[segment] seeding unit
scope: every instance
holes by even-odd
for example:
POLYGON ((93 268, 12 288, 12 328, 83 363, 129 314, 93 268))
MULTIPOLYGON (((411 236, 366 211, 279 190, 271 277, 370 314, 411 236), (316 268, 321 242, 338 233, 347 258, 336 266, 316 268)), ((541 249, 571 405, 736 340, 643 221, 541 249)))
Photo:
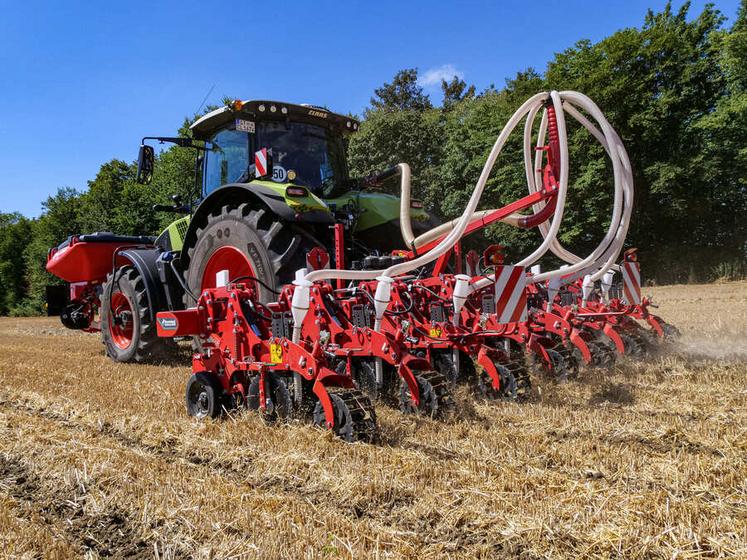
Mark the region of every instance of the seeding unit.
MULTIPOLYGON (((49 253, 48 270, 71 282, 72 300, 62 317, 70 328, 96 329, 95 314, 100 307, 102 335, 112 358, 124 361, 152 356, 167 338, 194 337, 193 374, 185 390, 188 413, 203 418, 241 407, 257 409, 269 422, 301 415, 349 440, 375 441, 378 433, 373 401, 391 402, 403 412, 442 417, 456 406, 452 393, 460 379, 472 384, 478 394, 489 399, 522 400, 530 397, 532 365, 560 380, 576 375, 580 365, 610 366, 618 355, 643 355, 659 340, 676 337, 676 329, 649 312, 651 301, 641 296, 640 270, 634 250, 628 250, 618 266, 631 215, 634 192, 630 165, 621 140, 592 101, 577 92, 553 92, 534 95, 518 109, 497 138, 462 216, 428 230, 429 219, 410 196, 410 168, 403 163, 360 183, 362 189, 399 176, 400 199, 358 191, 343 193, 301 181, 303 155, 280 152, 277 139, 263 146, 261 114, 271 102, 252 102, 252 121, 242 121, 242 101, 205 117, 193 125, 194 137, 208 142, 201 146, 188 139, 158 138, 209 152, 203 164, 203 199, 181 238, 131 238, 102 234, 75 237, 49 253), (614 203, 609 229, 599 245, 583 259, 564 248, 556 238, 565 209, 569 170, 565 115, 571 115, 599 141, 611 161, 614 178, 614 203), (509 135, 524 118, 524 160, 529 194, 501 208, 477 211, 487 179, 509 135), (498 221, 522 228, 538 228, 543 238, 536 250, 515 264, 507 264, 500 245, 463 255, 461 239, 498 221), (209 188, 212 143, 217 145, 228 131, 255 148, 254 161, 233 184, 209 188), (358 248, 366 210, 383 216, 385 206, 391 214, 380 225, 397 225, 403 242, 400 249, 379 237, 378 251, 362 255, 347 244, 355 235, 358 248), (549 252, 568 264, 542 273, 536 262, 549 252), (296 162, 294 170, 272 164, 272 150, 280 161, 296 162), (324 227, 332 227, 331 243, 318 242, 324 227), (359 202, 367 195, 373 201, 367 210, 359 202), (351 255, 360 257, 355 266, 345 267, 351 255), (277 204, 278 192, 292 213, 277 204), (262 180, 271 175, 281 187, 262 180), (622 289, 612 281, 619 271, 622 289), (535 121, 541 111, 541 118, 535 138, 535 121)), ((280 117, 285 135, 298 123, 319 128, 323 115, 326 152, 321 163, 322 176, 332 170, 329 147, 335 126, 355 130, 358 124, 316 108, 283 105, 278 116, 264 115, 272 132, 280 117)), ((152 173, 153 152, 141 145, 139 176, 152 173)))

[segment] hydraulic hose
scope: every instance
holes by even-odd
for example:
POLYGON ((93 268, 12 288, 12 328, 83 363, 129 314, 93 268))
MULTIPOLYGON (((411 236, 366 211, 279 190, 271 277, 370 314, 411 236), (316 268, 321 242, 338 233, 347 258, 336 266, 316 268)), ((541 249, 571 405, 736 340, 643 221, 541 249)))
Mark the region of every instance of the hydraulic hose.
MULTIPOLYGON (((535 104, 542 103, 547 99, 547 93, 543 92, 535 95, 525 102, 514 114, 502 130, 497 139, 489 155, 470 199, 464 212, 451 232, 432 249, 426 253, 408 261, 394 265, 387 270, 368 270, 358 271, 327 269, 313 271, 306 274, 305 279, 310 282, 332 279, 359 280, 369 280, 382 276, 389 278, 405 273, 430 263, 452 248, 461 237, 477 207, 491 171, 509 135, 520 121, 535 104)), ((564 201, 564 191, 558 195, 563 197, 564 201)), ((559 202, 559 211, 563 204, 559 202)), ((557 103, 559 108, 560 103, 559 97, 557 103)), ((552 92, 556 96, 558 92, 552 92)), ((565 152, 567 158, 567 148, 565 152)))
MULTIPOLYGON (((619 157, 622 167, 623 174, 621 183, 616 183, 616 193, 615 206, 619 208, 619 195, 622 194, 622 214, 616 222, 614 214, 610 226, 610 231, 617 227, 616 233, 600 257, 590 266, 571 275, 573 279, 597 270, 591 277, 592 282, 602 277, 606 271, 613 267, 621 249, 627 232, 632 210, 633 192, 633 179, 628 157, 617 133, 611 128, 614 147, 610 148, 610 142, 586 117, 577 110, 569 100, 564 100, 563 108, 589 131, 603 147, 610 158, 619 157), (605 263, 601 266, 597 266, 600 261, 605 263), (611 150, 618 150, 616 155, 611 150)), ((569 264, 575 264, 581 262, 582 258, 568 251, 555 239, 550 247, 554 254, 569 264)), ((536 170, 533 178, 531 174, 531 169, 527 164, 527 176, 530 192, 537 189, 540 179, 540 174, 536 170)), ((548 230, 546 224, 540 224, 539 229, 543 236, 547 236, 548 230)), ((543 129, 541 126, 538 144, 543 142, 543 129)), ((567 274, 567 269, 563 269, 563 273, 567 274)), ((539 166, 535 165, 535 171, 539 166)))
MULTIPOLYGON (((562 107, 587 129, 600 143, 612 161, 618 156, 622 165, 622 181, 615 180, 615 203, 608 233, 595 251, 586 260, 566 250, 555 236, 550 242, 549 249, 564 261, 572 265, 592 261, 589 265, 572 273, 567 268, 553 273, 578 277, 596 269, 593 279, 598 279, 614 264, 624 241, 632 208, 633 184, 629 161, 618 135, 608 124, 608 132, 614 143, 614 148, 610 148, 610 140, 576 109, 570 99, 584 107, 595 106, 586 96, 572 92, 562 92, 560 97, 565 97, 562 107), (604 261, 602 267, 598 266, 599 261, 604 261)), ((402 195, 400 210, 400 220, 403 239, 409 247, 417 248, 440 237, 453 229, 460 219, 453 220, 437 227, 413 240, 409 211, 410 177, 403 174, 401 183, 402 195)), ((542 107, 538 104, 531 108, 524 127, 524 155, 526 175, 530 194, 539 190, 542 183, 542 152, 537 150, 533 167, 532 163, 532 127, 537 114, 542 107)), ((556 209, 558 199, 554 198, 548 202, 541 202, 534 205, 534 215, 530 216, 514 213, 500 221, 518 227, 529 227, 538 226, 544 238, 548 237, 551 226, 546 222, 556 209)), ((543 112, 536 148, 542 147, 547 133, 551 136, 550 147, 560 146, 559 132, 553 123, 557 118, 558 110, 554 104, 543 112), (555 112, 555 119, 547 119, 550 112, 555 112)), ((481 219, 496 210, 482 210, 474 213, 471 220, 481 219)), ((521 262, 530 265, 542 256, 536 253, 521 262)), ((553 153, 556 164, 560 159, 560 153, 553 153)), ((533 279, 537 281, 548 277, 549 273, 542 277, 533 279)), ((594 118, 603 117, 598 110, 594 118)), ((563 141, 567 144, 567 137, 563 141)))
MULTIPOLYGON (((463 235, 470 222, 484 216, 493 210, 480 212, 476 210, 493 167, 510 134, 524 117, 524 155, 525 171, 530 194, 538 192, 542 183, 542 154, 538 151, 532 163, 532 131, 537 114, 544 107, 536 147, 542 147, 547 133, 551 135, 552 162, 559 171, 557 190, 552 200, 533 205, 534 215, 513 214, 501 220, 520 227, 538 226, 543 238, 540 246, 517 264, 528 267, 550 251, 569 263, 560 269, 531 276, 531 282, 538 282, 594 272, 593 279, 601 277, 614 263, 623 245, 632 209, 633 185, 630 164, 622 142, 593 101, 578 92, 541 92, 527 100, 512 116, 501 131, 492 148, 463 214, 457 219, 437 227, 415 239, 410 220, 410 167, 403 163, 383 173, 388 177, 399 174, 401 178, 400 220, 403 240, 413 249, 440 238, 435 247, 411 260, 396 264, 387 269, 355 271, 351 270, 325 269, 310 272, 298 271, 293 307, 298 316, 294 323, 299 324, 308 306, 309 290, 312 282, 331 279, 364 280, 378 279, 375 301, 378 328, 389 300, 393 278, 430 263, 453 248, 463 235), (565 249, 557 239, 564 212, 569 178, 569 159, 565 111, 575 118, 600 142, 612 162, 615 190, 612 217, 607 233, 595 249, 583 259, 565 249), (599 128, 583 115, 581 109, 595 120, 599 128), (548 119, 548 112, 554 112, 554 119, 548 119)), ((468 288, 475 291, 491 284, 496 280, 492 274, 477 281, 468 288)))
MULTIPOLYGON (((559 107, 555 104, 561 155, 561 177, 558 204, 559 209, 555 213, 551 224, 543 223, 538 226, 543 236, 543 242, 537 250, 517 264, 529 267, 550 249, 570 265, 563 268, 536 275, 530 279, 534 283, 570 275, 582 275, 589 271, 595 271, 594 279, 602 276, 614 262, 624 242, 632 207, 633 186, 629 160, 618 136, 606 120, 596 105, 586 96, 573 92, 562 92, 557 96, 565 102, 559 107), (604 238, 589 256, 582 259, 564 249, 557 239, 568 176, 567 161, 567 138, 563 113, 564 109, 590 131, 606 150, 612 162, 615 188, 613 213, 609 228, 604 238), (576 108, 583 108, 600 126, 601 132, 595 127, 576 108)), ((535 112, 530 114, 525 125, 525 166, 530 193, 538 190, 541 183, 541 169, 539 165, 531 166, 531 119, 536 116, 535 112)), ((542 145, 547 129, 547 118, 545 114, 540 125, 538 146, 542 145)), ((479 289, 490 284, 494 279, 490 276, 476 282, 473 287, 479 289)), ((539 203, 534 210, 539 212, 545 206, 539 203)), ((537 155, 536 162, 541 162, 541 154, 537 155)))

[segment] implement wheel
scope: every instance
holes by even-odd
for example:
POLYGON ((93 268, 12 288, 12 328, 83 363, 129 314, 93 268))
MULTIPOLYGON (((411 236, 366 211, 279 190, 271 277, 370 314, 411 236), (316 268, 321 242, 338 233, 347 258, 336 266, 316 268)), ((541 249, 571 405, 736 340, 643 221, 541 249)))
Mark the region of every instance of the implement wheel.
POLYGON ((199 419, 208 418, 216 418, 221 415, 223 410, 221 402, 222 389, 216 379, 209 374, 203 373, 198 373, 191 376, 187 384, 185 395, 187 411, 189 415, 199 419))
POLYGON ((265 376, 265 410, 261 412, 260 387, 261 376, 257 375, 252 378, 248 389, 247 400, 247 407, 252 410, 260 410, 263 420, 270 423, 287 419, 291 417, 293 410, 293 403, 287 385, 283 380, 271 375, 265 376))

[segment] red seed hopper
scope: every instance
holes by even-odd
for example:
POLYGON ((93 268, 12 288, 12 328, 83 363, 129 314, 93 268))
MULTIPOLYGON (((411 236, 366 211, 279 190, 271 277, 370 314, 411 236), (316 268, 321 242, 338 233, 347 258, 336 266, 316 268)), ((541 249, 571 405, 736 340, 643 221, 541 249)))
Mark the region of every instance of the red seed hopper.
POLYGON ((126 264, 126 260, 122 256, 113 257, 117 250, 133 246, 152 245, 154 241, 153 237, 141 236, 126 236, 116 235, 109 232, 96 232, 98 233, 70 237, 63 243, 49 251, 47 258, 46 270, 52 274, 69 283, 84 282, 100 282, 105 280, 108 273, 112 271, 114 266, 118 267, 126 264))

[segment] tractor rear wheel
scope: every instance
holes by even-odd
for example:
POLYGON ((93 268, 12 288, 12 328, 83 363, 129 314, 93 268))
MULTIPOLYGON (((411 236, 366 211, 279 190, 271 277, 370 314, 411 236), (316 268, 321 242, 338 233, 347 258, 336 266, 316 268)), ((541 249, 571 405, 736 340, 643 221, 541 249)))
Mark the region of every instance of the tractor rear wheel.
POLYGON ((216 287, 216 273, 227 270, 229 282, 244 277, 250 285, 250 279, 257 279, 256 287, 261 301, 266 302, 275 299, 274 291, 284 283, 292 280, 294 271, 305 266, 305 239, 280 220, 270 210, 253 207, 246 203, 235 206, 226 205, 209 215, 205 224, 197 230, 197 237, 194 246, 188 249, 189 264, 186 273, 186 283, 193 295, 185 294, 185 303, 187 307, 195 305, 192 295, 199 297, 201 290, 216 287))
POLYGON ((145 285, 141 276, 134 267, 126 266, 109 275, 104 285, 101 306, 101 326, 102 340, 108 356, 117 362, 141 362, 166 358, 169 351, 174 350, 175 344, 172 339, 158 338, 156 330, 155 319, 150 313, 145 285))

